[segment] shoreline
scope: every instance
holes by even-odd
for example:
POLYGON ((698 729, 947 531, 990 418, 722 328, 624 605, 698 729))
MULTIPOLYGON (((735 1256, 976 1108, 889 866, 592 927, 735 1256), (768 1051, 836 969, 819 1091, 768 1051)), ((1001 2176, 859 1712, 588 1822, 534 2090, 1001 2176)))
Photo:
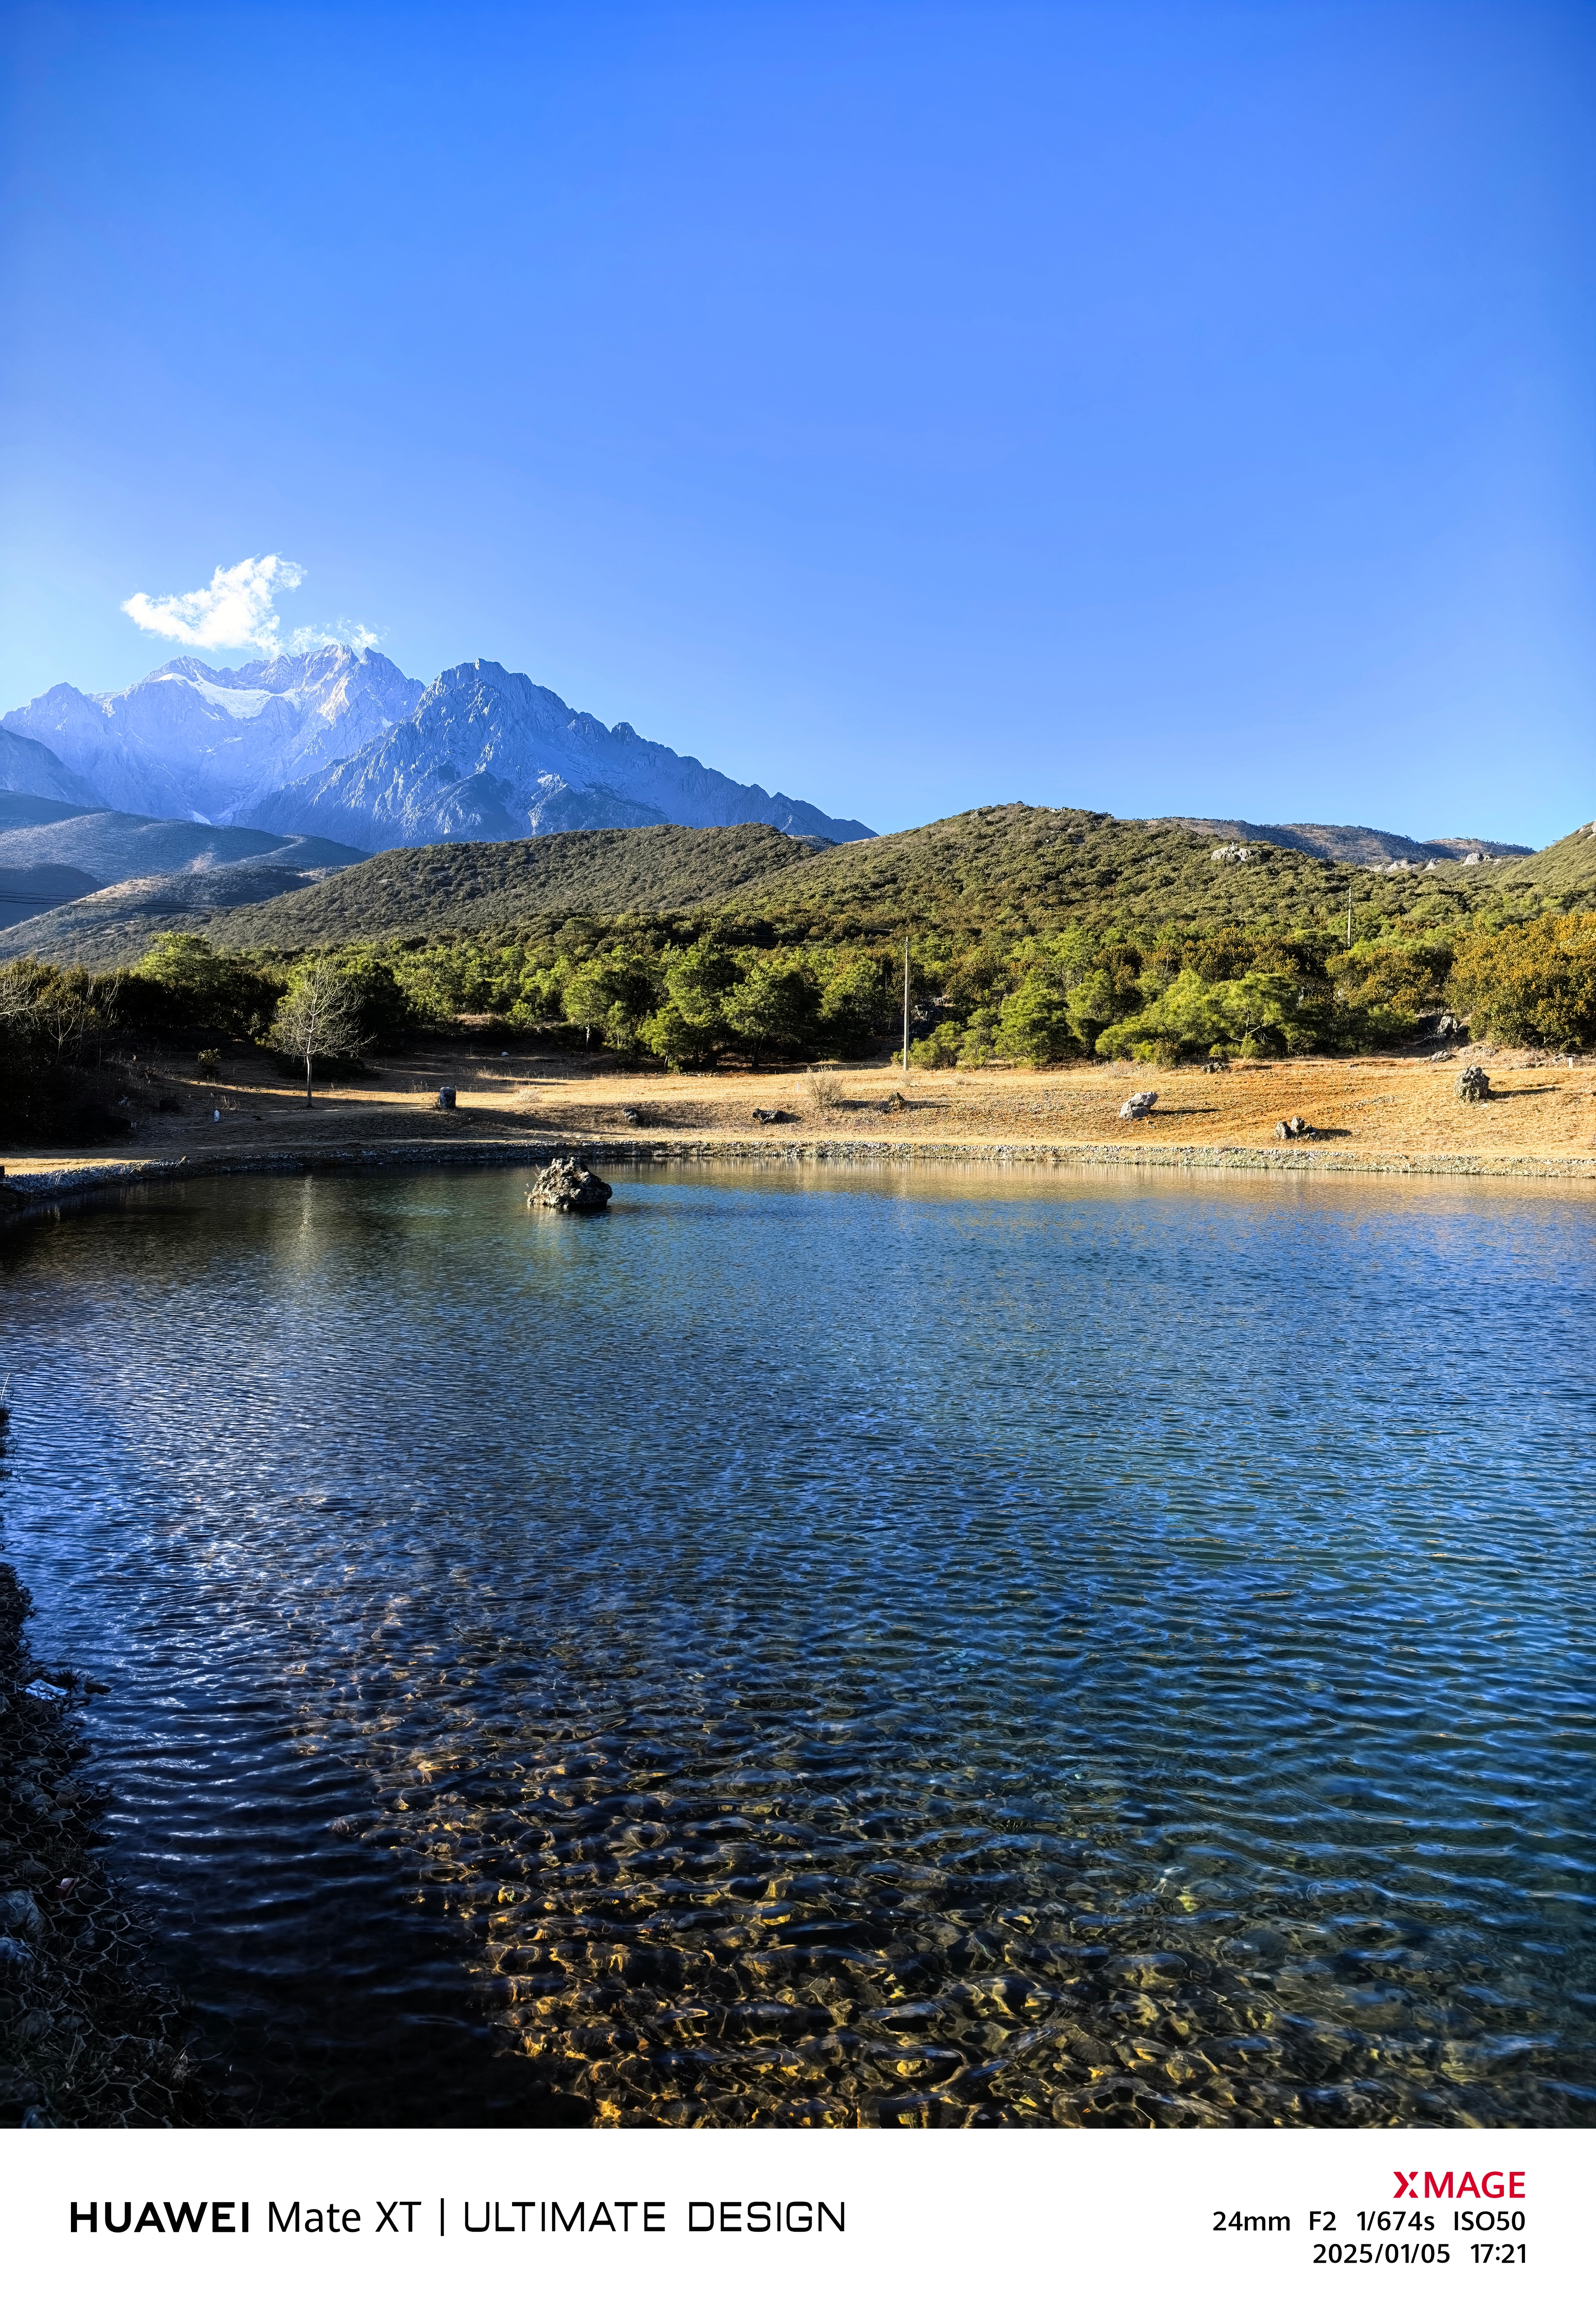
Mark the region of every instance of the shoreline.
POLYGON ((41 1664, 22 1631, 34 1603, 9 1562, 0 1559, 0 2019, 6 2046, 0 2070, 0 2128, 184 2126, 226 2120, 202 2070, 206 2049, 193 2017, 155 1966, 153 1934, 146 1918, 107 1874, 98 1849, 107 1791, 81 1774, 93 1761, 83 1709, 105 1687, 64 1663, 41 1664))
POLYGON ((1075 1141, 837 1138, 786 1139, 620 1137, 597 1132, 481 1137, 453 1145, 425 1138, 252 1149, 171 1159, 55 1159, 25 1170, 8 1163, 0 1174, 0 1224, 17 1224, 139 1186, 226 1175, 342 1174, 379 1168, 517 1167, 544 1164, 559 1153, 631 1166, 727 1164, 776 1169, 816 1166, 909 1167, 926 1164, 1057 1169, 1150 1169, 1189 1173, 1519 1180, 1596 1184, 1596 1156, 1415 1152, 1360 1153, 1290 1144, 1277 1148, 1075 1141))

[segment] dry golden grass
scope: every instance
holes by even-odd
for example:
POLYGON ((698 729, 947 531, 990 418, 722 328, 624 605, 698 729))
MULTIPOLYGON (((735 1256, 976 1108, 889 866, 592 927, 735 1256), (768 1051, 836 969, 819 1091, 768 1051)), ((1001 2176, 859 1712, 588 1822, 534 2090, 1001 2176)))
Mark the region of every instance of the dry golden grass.
POLYGON ((1439 1063, 1408 1057, 1237 1063, 1226 1072, 1086 1064, 1048 1072, 911 1072, 906 1088, 894 1066, 839 1067, 832 1110, 816 1113, 811 1078, 802 1070, 696 1076, 630 1073, 603 1060, 529 1055, 523 1047, 509 1054, 420 1046, 359 1081, 317 1092, 313 1105, 258 1059, 226 1068, 219 1084, 201 1084, 187 1069, 155 1062, 133 1086, 137 1133, 124 1148, 8 1157, 11 1172, 115 1158, 151 1158, 410 1141, 449 1143, 508 1134, 687 1140, 958 1144, 1271 1149, 1277 1123, 1299 1113, 1315 1133, 1307 1144, 1345 1163, 1447 1155, 1558 1160, 1596 1154, 1596 1064, 1555 1063, 1523 1053, 1484 1054, 1494 1093, 1483 1106, 1459 1102, 1455 1087, 1462 1058, 1439 1063), (1150 1118, 1122 1121, 1118 1108, 1134 1088, 1159 1093, 1150 1118), (436 1088, 445 1080, 457 1089, 455 1114, 437 1110, 436 1088), (150 1111, 158 1096, 177 1095, 186 1109, 176 1116, 150 1111), (793 1116, 761 1125, 755 1107, 793 1116))

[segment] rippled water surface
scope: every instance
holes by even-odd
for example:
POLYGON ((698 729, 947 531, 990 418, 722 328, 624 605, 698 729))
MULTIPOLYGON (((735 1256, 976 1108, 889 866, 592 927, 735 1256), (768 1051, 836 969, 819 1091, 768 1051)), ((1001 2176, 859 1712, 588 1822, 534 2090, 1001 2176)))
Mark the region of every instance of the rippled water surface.
POLYGON ((118 1873, 139 1891, 248 2111, 285 2121, 1069 2123, 1588 2122, 1596 2105, 1592 1463, 1596 1207, 1576 1195, 1317 1182, 622 1179, 604 1219, 527 1214, 512 1174, 203 1182, 6 1241, 0 1357, 21 1388, 0 1499, 6 1548, 40 1603, 36 1640, 113 1684, 92 1714, 118 1873))

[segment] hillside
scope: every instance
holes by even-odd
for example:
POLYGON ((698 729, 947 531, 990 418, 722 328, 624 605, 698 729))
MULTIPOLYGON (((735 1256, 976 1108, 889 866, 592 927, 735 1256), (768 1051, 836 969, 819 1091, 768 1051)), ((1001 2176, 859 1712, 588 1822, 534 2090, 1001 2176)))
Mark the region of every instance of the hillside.
POLYGON ((1356 934, 1365 936, 1398 919, 1443 926, 1478 909, 1492 872, 1530 873, 1534 858, 1498 866, 1350 867, 1290 848, 1212 842, 1169 822, 1122 820, 1095 813, 1009 804, 971 811, 921 828, 825 852, 740 895, 724 909, 740 920, 764 925, 784 943, 818 933, 841 940, 937 932, 966 942, 991 932, 1011 938, 1080 920, 1103 925, 1220 924, 1263 928, 1329 927, 1344 921, 1351 887, 1356 934))
POLYGON ((1010 804, 965 813, 921 828, 820 850, 757 824, 705 832, 670 826, 559 834, 527 841, 388 851, 329 881, 218 924, 212 934, 230 947, 294 951, 311 944, 490 931, 566 918, 636 913, 713 915, 732 928, 787 944, 939 933, 969 942, 991 932, 1010 939, 1076 920, 1137 926, 1190 923, 1269 927, 1340 926, 1352 888, 1355 934, 1365 937, 1399 921, 1443 929, 1477 913, 1518 915, 1552 905, 1596 901, 1596 841, 1578 833, 1537 854, 1480 865, 1350 867, 1291 849, 1252 844, 1245 857, 1215 854, 1215 843, 1174 824, 1010 804))
POLYGON ((668 912, 715 904, 747 884, 764 882, 814 855, 814 843, 758 823, 696 830, 676 825, 563 833, 513 841, 447 843, 422 849, 388 850, 313 887, 235 915, 212 931, 217 942, 233 949, 297 950, 315 944, 499 928, 525 920, 644 912, 668 912))
POLYGON ((39 800, 57 799, 69 804, 89 807, 100 805, 98 794, 88 781, 70 769, 44 742, 0 724, 0 790, 39 800))
POLYGON ((48 823, 13 826, 0 832, 0 874, 54 865, 90 876, 90 884, 98 887, 152 875, 209 870, 268 853, 293 858, 297 867, 346 866, 360 860, 365 852, 326 841, 305 841, 247 828, 217 826, 187 819, 156 818, 114 811, 71 812, 55 816, 48 823))
MULTIPOLYGON (((388 850, 336 872, 320 869, 345 854, 325 842, 288 843, 252 865, 131 879, 0 935, 0 959, 25 951, 103 966, 135 959, 150 935, 183 917, 228 949, 285 952, 355 942, 410 942, 644 915, 675 919, 682 935, 715 922, 736 939, 790 944, 935 935, 969 946, 990 936, 1004 944, 1073 921, 1138 933, 1163 926, 1341 929, 1350 892, 1360 940, 1395 927, 1446 932, 1469 918, 1503 919, 1596 904, 1596 840, 1588 827, 1539 852, 1474 865, 1398 859, 1376 868, 1345 865, 1292 847, 1212 841, 1176 824, 1008 804, 861 842, 824 847, 760 824, 704 829, 661 825, 388 850)), ((98 816, 64 824, 50 858, 88 870, 98 816)), ((231 840, 267 843, 272 837, 183 825, 170 829, 194 855, 231 840)), ((47 861, 19 849, 14 867, 47 861)))
POLYGON ((1473 868, 1470 883, 1506 912, 1521 913, 1539 910, 1550 904, 1564 910, 1596 906, 1596 824, 1589 824, 1539 851, 1473 868))
POLYGON ((0 862, 0 931, 47 912, 64 907, 94 890, 96 884, 90 875, 64 866, 53 865, 8 867, 0 862))
POLYGON ((95 813, 82 806, 67 804, 36 793, 0 789, 0 832, 58 823, 73 817, 95 813))
MULTIPOLYGON (((262 850, 226 861, 130 878, 90 892, 48 910, 27 906, 26 875, 18 878, 11 919, 21 925, 0 928, 0 962, 28 955, 58 965, 81 964, 98 970, 130 965, 141 958, 155 935, 171 929, 212 934, 238 908, 282 898, 342 870, 337 844, 320 841, 274 840, 262 850)), ((54 865, 34 869, 71 888, 73 868, 54 865)), ((12 884, 0 876, 0 889, 12 884)))
POLYGON ((1461 861, 1472 853, 1488 858, 1524 858, 1535 853, 1523 846, 1483 839, 1452 836, 1422 841, 1368 826, 1310 824, 1257 824, 1247 821, 1178 817, 1166 822, 1217 841, 1246 843, 1259 842, 1287 848, 1335 861, 1379 867, 1396 861, 1447 863, 1461 861))

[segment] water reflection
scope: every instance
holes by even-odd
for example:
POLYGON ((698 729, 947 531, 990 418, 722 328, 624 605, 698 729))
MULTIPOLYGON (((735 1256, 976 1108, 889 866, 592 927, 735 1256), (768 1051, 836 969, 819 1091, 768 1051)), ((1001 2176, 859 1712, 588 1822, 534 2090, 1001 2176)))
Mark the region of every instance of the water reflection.
POLYGON ((527 1217, 515 1176, 206 1184, 7 1247, 8 1357, 28 1370, 11 1545, 58 1640, 115 1681, 100 1736, 122 1800, 117 1851, 268 2111, 286 2118, 1134 2123, 1587 2121, 1592 2103, 1592 1527, 1565 1475, 1589 1450, 1592 1211, 1565 1196, 1046 1180, 627 1181, 602 1226, 527 1217))

